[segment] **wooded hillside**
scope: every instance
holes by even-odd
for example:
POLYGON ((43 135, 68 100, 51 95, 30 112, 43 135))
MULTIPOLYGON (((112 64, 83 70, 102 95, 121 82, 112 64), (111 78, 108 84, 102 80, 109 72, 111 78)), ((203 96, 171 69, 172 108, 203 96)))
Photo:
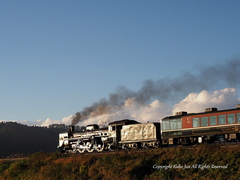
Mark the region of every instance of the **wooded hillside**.
POLYGON ((22 154, 26 155, 34 153, 41 151, 46 152, 53 152, 57 151, 58 141, 58 134, 61 132, 65 132, 66 130, 67 129, 53 128, 35 127, 24 125, 18 123, 12 122, 1 122, 0 125, 0 141, 1 145, 0 152, 0 158, 10 156, 18 155, 22 154))

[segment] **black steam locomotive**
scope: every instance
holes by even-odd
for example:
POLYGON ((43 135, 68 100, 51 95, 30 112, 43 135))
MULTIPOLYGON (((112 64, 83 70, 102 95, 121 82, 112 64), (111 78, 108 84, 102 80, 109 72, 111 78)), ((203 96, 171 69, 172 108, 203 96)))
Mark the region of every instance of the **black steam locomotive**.
POLYGON ((99 152, 106 150, 112 151, 115 149, 141 148, 158 147, 170 145, 187 145, 203 143, 208 143, 232 141, 240 141, 240 104, 235 109, 219 110, 216 108, 207 108, 204 112, 187 114, 187 112, 179 112, 172 116, 165 117, 159 122, 140 123, 134 120, 127 120, 129 119, 111 122, 107 127, 101 128, 96 124, 88 125, 85 131, 74 131, 73 125, 68 132, 59 134, 59 144, 58 148, 63 152, 72 153, 80 152, 79 153, 98 151, 99 152))

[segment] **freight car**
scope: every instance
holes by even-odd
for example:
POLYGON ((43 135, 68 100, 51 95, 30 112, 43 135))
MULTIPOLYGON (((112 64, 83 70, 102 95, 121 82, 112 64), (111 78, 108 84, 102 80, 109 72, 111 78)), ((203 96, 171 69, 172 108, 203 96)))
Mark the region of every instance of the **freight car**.
POLYGON ((130 120, 126 119, 109 123, 108 127, 100 128, 97 124, 88 125, 85 131, 74 131, 74 127, 71 127, 68 132, 59 134, 59 144, 58 148, 63 152, 77 153, 76 152, 82 153, 86 151, 88 152, 108 150, 134 148, 141 148, 158 147, 170 145, 184 145, 219 142, 232 141, 240 141, 240 105, 237 105, 237 108, 217 111, 217 108, 207 108, 204 112, 198 113, 177 112, 174 116, 169 116, 162 119, 161 122, 151 123, 140 123, 134 120, 130 120))

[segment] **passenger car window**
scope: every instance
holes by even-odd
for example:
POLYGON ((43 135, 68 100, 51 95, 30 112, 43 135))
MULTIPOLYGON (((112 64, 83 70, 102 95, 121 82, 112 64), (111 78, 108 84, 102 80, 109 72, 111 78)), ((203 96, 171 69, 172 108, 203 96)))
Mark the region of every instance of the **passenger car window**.
POLYGON ((208 126, 208 117, 201 117, 201 126, 208 126))
POLYGON ((216 125, 216 116, 210 116, 210 125, 216 125))
POLYGON ((219 125, 227 124, 226 123, 226 115, 219 115, 218 117, 219 125))
POLYGON ((199 127, 200 125, 200 123, 199 118, 193 118, 193 127, 199 127))
POLYGON ((228 124, 233 124, 235 121, 234 114, 228 114, 228 124))

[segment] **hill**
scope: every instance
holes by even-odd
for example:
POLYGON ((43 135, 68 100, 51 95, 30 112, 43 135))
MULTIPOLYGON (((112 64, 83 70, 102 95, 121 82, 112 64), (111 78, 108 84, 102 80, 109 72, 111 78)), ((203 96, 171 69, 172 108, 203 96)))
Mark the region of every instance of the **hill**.
POLYGON ((58 139, 58 133, 66 131, 66 129, 54 128, 35 127, 24 125, 14 122, 1 122, 0 125, 0 141, 1 145, 0 152, 0 158, 4 157, 9 156, 24 154, 24 155, 31 154, 41 151, 46 152, 53 152, 57 151, 58 139))
POLYGON ((154 149, 135 151, 126 151, 122 150, 111 154, 76 154, 68 155, 56 153, 36 153, 27 159, 15 162, 10 162, 6 161, 0 162, 0 179, 29 179, 36 180, 40 179, 49 180, 61 179, 76 180, 110 180, 114 179, 133 180, 156 180, 161 179, 165 180, 180 179, 193 180, 191 179, 199 180, 212 179, 216 180, 232 179, 230 180, 240 179, 240 173, 239 169, 240 159, 240 151, 239 146, 232 148, 211 147, 201 146, 199 147, 190 148, 182 147, 170 148, 154 149))

